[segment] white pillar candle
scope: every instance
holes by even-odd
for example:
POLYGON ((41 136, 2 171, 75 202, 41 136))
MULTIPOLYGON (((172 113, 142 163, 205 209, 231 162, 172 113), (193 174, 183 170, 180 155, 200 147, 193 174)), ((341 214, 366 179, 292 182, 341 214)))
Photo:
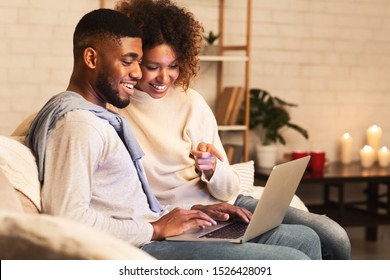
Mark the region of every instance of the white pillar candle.
POLYGON ((341 138, 341 153, 340 157, 341 161, 343 164, 347 164, 351 163, 352 159, 352 138, 349 133, 345 132, 341 138))
POLYGON ((380 149, 381 145, 382 130, 379 126, 375 125, 373 125, 367 129, 367 145, 372 147, 375 152, 375 160, 377 155, 376 155, 378 150, 380 149))
POLYGON ((378 152, 378 162, 381 167, 385 167, 389 166, 390 160, 390 150, 385 146, 383 146, 378 152))
POLYGON ((374 164, 375 160, 375 153, 372 147, 371 146, 365 145, 360 151, 360 157, 361 165, 365 168, 371 167, 374 164))

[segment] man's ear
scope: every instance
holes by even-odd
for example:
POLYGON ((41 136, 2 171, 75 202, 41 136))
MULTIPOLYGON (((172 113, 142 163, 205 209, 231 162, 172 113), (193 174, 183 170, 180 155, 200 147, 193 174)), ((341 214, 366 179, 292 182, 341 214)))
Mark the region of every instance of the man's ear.
POLYGON ((84 63, 85 61, 86 66, 92 69, 94 69, 96 68, 97 54, 96 50, 91 47, 89 47, 85 49, 83 53, 84 63))

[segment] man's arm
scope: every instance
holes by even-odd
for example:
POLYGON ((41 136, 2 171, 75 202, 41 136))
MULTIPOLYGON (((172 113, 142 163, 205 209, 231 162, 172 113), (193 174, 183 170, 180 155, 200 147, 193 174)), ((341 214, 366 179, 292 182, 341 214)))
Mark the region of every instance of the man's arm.
POLYGON ((91 112, 81 111, 75 111, 69 113, 57 123, 55 128, 49 134, 45 163, 45 174, 42 192, 42 204, 44 212, 65 217, 94 227, 110 233, 136 246, 150 242, 153 234, 153 227, 146 219, 157 219, 150 214, 148 205, 138 204, 142 202, 146 203, 146 198, 142 192, 138 190, 135 182, 139 180, 135 171, 131 174, 129 168, 132 164, 126 149, 113 128, 106 121, 96 118, 91 112))

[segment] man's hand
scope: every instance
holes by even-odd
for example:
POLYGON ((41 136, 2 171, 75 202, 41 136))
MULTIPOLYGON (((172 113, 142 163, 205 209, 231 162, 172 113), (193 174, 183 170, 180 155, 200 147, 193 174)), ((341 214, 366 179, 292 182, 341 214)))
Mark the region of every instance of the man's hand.
POLYGON ((193 227, 205 227, 215 225, 216 221, 209 216, 203 212, 198 210, 187 210, 176 208, 156 221, 151 223, 154 230, 152 240, 161 240, 166 237, 178 235, 189 229, 193 227))
POLYGON ((204 173, 207 179, 210 180, 214 173, 216 166, 217 159, 218 159, 223 162, 223 158, 221 153, 216 149, 214 145, 205 143, 206 142, 202 142, 198 144, 197 150, 191 150, 191 154, 194 156, 195 160, 195 164, 197 169, 204 173))
POLYGON ((207 205, 195 205, 190 209, 196 210, 200 210, 215 220, 222 221, 227 221, 230 217, 235 217, 239 218, 248 224, 252 216, 252 213, 248 210, 244 208, 235 206, 228 203, 217 203, 219 204, 207 205))

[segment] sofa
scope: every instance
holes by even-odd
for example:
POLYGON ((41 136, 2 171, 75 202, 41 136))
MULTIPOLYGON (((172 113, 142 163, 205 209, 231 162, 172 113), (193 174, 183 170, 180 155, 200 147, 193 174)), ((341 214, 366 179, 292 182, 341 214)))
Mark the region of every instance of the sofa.
POLYGON ((0 259, 5 260, 28 259, 69 259, 78 260, 82 259, 101 260, 135 259, 140 260, 154 259, 149 254, 125 242, 110 235, 85 225, 61 218, 48 215, 41 213, 40 194, 40 187, 35 159, 29 148, 23 144, 25 138, 0 136, 0 259))
MULTIPOLYGON (((36 161, 30 149, 25 145, 23 136, 0 136, 0 259, 140 259, 153 259, 149 254, 113 236, 76 222, 42 213, 40 198, 40 186, 36 161)), ((249 162, 234 164, 233 168, 237 170, 241 178, 241 193, 256 197, 260 197, 263 187, 254 187, 254 161, 249 162)), ((290 205, 307 211, 306 205, 295 195, 290 205)))

